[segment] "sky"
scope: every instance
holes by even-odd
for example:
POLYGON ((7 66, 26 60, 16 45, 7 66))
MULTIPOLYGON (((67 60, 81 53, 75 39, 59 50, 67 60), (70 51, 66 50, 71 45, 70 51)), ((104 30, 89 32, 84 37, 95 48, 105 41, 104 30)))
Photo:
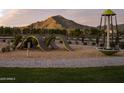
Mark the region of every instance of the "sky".
MULTIPOLYGON (((31 23, 44 20, 51 16, 60 15, 66 18, 74 21, 80 24, 85 25, 94 26, 98 26, 100 22, 100 18, 102 13, 104 10, 100 9, 0 9, 0 26, 25 26, 31 24, 31 23)), ((124 24, 124 9, 119 9, 121 10, 117 9, 113 9, 113 10, 117 15, 118 24, 124 24)))

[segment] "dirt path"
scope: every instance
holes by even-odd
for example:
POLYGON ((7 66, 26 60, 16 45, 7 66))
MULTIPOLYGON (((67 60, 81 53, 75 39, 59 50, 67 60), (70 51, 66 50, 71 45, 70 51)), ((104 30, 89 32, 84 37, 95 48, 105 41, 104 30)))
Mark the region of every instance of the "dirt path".
POLYGON ((28 68, 33 67, 40 67, 44 68, 49 67, 56 67, 54 68, 63 67, 95 67, 110 66, 117 66, 124 65, 124 57, 104 57, 100 58, 90 58, 74 59, 69 59, 53 60, 48 60, 34 59, 28 58, 21 60, 8 59, 0 60, 0 67, 30 67, 28 68))

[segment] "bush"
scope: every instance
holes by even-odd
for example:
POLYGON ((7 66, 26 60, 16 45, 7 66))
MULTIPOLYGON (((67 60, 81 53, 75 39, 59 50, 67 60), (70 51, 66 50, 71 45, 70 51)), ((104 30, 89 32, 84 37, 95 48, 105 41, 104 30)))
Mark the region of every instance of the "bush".
POLYGON ((6 52, 9 52, 10 51, 10 47, 8 46, 6 47, 5 48, 6 52))
POLYGON ((63 43, 63 41, 59 41, 59 43, 63 43))
POLYGON ((115 47, 115 43, 112 43, 111 41, 110 46, 114 48, 115 47))
POLYGON ((124 42, 121 42, 119 45, 120 48, 123 49, 124 49, 124 42))
POLYGON ((101 42, 100 47, 103 47, 105 45, 102 43, 101 42))
POLYGON ((79 44, 78 41, 74 42, 78 45, 79 44))
POLYGON ((92 44, 93 46, 97 44, 93 42, 92 44))
POLYGON ((7 46, 3 48, 2 47, 1 52, 5 53, 3 52, 10 52, 10 48, 11 47, 7 46))
POLYGON ((13 43, 15 41, 13 40, 9 41, 13 43))
POLYGON ((6 40, 3 40, 3 42, 6 42, 6 40))
POLYGON ((3 48, 1 50, 2 53, 6 52, 6 50, 7 49, 3 48))
POLYGON ((67 42, 70 44, 72 44, 72 42, 70 41, 67 42))
POLYGON ((85 45, 87 45, 87 42, 82 43, 85 45))

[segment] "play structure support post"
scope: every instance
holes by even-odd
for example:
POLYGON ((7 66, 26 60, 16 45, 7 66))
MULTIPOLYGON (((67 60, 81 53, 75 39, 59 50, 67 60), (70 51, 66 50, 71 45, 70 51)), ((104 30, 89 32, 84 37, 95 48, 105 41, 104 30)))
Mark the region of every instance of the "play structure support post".
POLYGON ((30 46, 30 42, 28 42, 27 45, 27 57, 29 57, 29 52, 30 46))
MULTIPOLYGON (((104 30, 103 37, 103 44, 105 48, 105 44, 106 40, 105 41, 106 37, 106 32, 104 30)), ((104 29, 106 29, 106 21, 107 17, 105 15, 104 17, 104 29)))
POLYGON ((115 18, 116 30, 117 35, 116 36, 116 46, 117 44, 119 48, 119 46, 118 43, 119 45, 119 33, 118 29, 117 20, 116 15, 115 18))
POLYGON ((112 40, 111 41, 113 45, 114 34, 113 27, 113 21, 112 16, 110 16, 111 18, 111 26, 112 34, 111 32, 112 36, 112 40))
POLYGON ((110 49, 110 16, 108 16, 108 20, 107 29, 107 38, 106 45, 106 49, 110 49))

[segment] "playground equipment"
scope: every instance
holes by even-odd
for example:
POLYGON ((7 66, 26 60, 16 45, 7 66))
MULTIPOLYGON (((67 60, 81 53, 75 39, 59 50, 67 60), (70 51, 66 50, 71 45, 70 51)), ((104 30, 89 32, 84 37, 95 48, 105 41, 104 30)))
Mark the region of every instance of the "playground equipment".
POLYGON ((26 44, 27 46, 27 42, 31 42, 31 47, 39 48, 40 50, 45 51, 50 50, 50 48, 55 49, 59 48, 56 44, 55 39, 56 41, 56 37, 60 37, 59 38, 63 43, 64 48, 69 51, 72 51, 72 49, 69 45, 67 41, 65 36, 63 35, 49 35, 44 37, 46 38, 41 37, 43 36, 37 35, 29 35, 27 36, 23 36, 21 42, 18 43, 16 47, 16 49, 18 49, 27 48, 26 44))
POLYGON ((109 10, 105 10, 101 16, 100 26, 100 30, 103 30, 104 31, 102 37, 103 35, 103 41, 102 39, 103 45, 100 50, 101 52, 107 54, 111 54, 111 55, 118 52, 119 50, 119 35, 118 31, 117 20, 116 15, 112 10, 108 9, 109 10), (102 26, 103 20, 104 18, 104 26, 102 26), (114 22, 112 21, 115 21, 115 25, 113 25, 114 22), (112 19, 115 18, 115 20, 112 19))

